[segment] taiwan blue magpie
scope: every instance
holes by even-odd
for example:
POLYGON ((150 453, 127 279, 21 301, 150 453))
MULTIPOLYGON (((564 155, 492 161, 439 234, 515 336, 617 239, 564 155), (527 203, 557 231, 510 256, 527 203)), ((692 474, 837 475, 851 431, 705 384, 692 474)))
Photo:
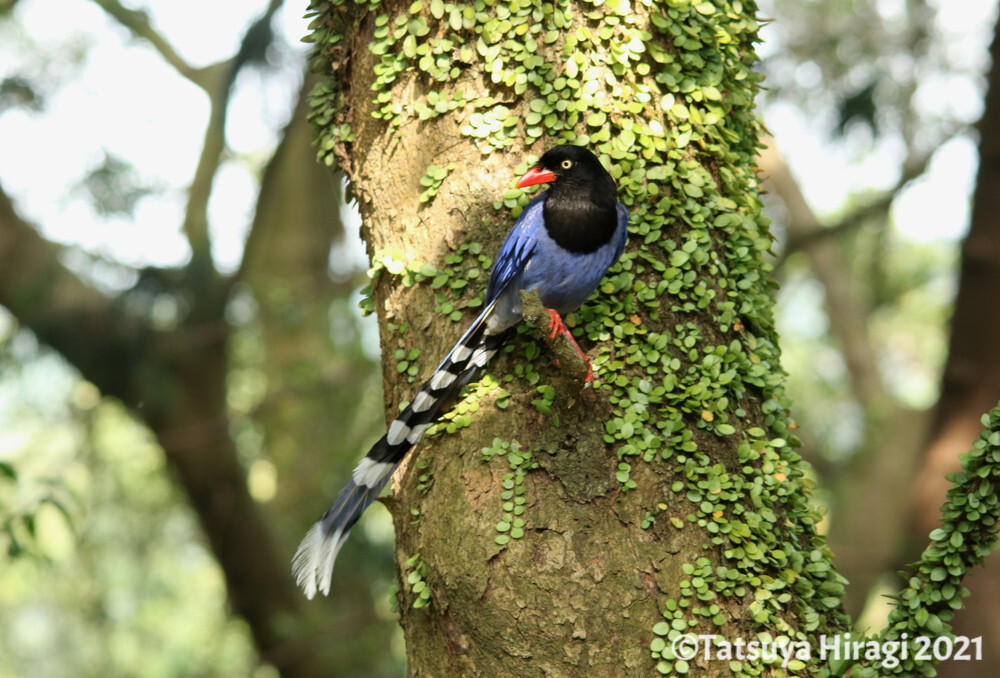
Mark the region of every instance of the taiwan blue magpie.
POLYGON ((461 391, 500 349, 512 328, 522 320, 520 290, 535 292, 549 312, 551 337, 562 334, 568 337, 587 365, 586 382, 592 381, 591 365, 563 322, 563 317, 581 306, 621 254, 627 239, 628 210, 617 201, 615 182, 594 154, 580 146, 564 145, 550 149, 516 182, 519 189, 547 182, 551 186, 526 206, 503 243, 493 266, 482 311, 413 398, 353 471, 352 477, 320 520, 309 530, 293 558, 292 571, 297 583, 311 600, 318 590, 328 595, 335 559, 349 531, 367 507, 376 499, 409 450, 420 440, 425 430, 450 408, 461 391))

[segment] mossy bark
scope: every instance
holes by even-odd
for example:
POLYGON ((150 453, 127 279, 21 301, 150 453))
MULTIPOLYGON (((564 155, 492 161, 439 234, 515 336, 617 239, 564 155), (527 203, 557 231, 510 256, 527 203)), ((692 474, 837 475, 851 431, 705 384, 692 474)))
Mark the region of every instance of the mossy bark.
POLYGON ((401 582, 399 605, 412 676, 614 676, 683 673, 696 668, 704 675, 778 675, 761 662, 680 661, 668 647, 683 631, 748 639, 763 633, 802 640, 847 628, 839 603, 843 590, 816 526, 819 516, 807 499, 810 487, 791 432, 771 311, 774 291, 763 256, 770 244, 757 186, 754 51, 757 27, 753 3, 486 3, 457 5, 435 2, 315 3, 314 65, 331 79, 314 93, 312 111, 323 159, 344 167, 358 200, 376 276, 371 289, 387 359, 420 349, 417 367, 386 359, 384 371, 389 416, 430 372, 478 309, 485 280, 481 274, 527 196, 510 186, 528 155, 561 142, 588 145, 608 164, 632 213, 630 246, 595 297, 575 317, 576 332, 596 365, 597 383, 587 390, 577 367, 533 329, 517 337, 448 421, 416 448, 387 502, 395 518, 401 582))

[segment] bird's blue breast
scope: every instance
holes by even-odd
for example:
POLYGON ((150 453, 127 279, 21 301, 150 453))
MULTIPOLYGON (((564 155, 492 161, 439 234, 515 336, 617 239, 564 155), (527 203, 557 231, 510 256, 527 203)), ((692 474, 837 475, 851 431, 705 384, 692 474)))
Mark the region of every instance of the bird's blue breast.
POLYGON ((593 293, 609 268, 620 256, 627 238, 628 211, 619 203, 617 228, 609 241, 594 251, 586 253, 572 253, 557 244, 546 231, 542 214, 544 192, 530 203, 521 214, 501 248, 494 265, 487 296, 487 304, 496 298, 497 304, 489 321, 490 333, 496 333, 519 322, 521 318, 520 289, 537 293, 544 306, 565 315, 574 311, 593 293))

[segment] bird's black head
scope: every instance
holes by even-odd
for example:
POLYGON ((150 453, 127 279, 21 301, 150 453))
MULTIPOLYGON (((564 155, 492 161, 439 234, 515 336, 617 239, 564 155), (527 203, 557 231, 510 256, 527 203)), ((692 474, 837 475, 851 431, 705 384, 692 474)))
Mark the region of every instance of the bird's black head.
POLYGON ((561 145, 548 150, 528 172, 523 175, 515 186, 521 188, 542 183, 552 183, 563 186, 568 185, 607 188, 614 192, 614 183, 610 176, 593 153, 584 147, 572 145, 561 145))
POLYGON ((548 150, 519 180, 515 186, 522 188, 543 183, 552 183, 545 195, 543 212, 546 230, 555 241, 570 252, 583 253, 594 251, 610 240, 617 226, 616 187, 612 178, 594 154, 585 148, 572 145, 561 145, 548 150))

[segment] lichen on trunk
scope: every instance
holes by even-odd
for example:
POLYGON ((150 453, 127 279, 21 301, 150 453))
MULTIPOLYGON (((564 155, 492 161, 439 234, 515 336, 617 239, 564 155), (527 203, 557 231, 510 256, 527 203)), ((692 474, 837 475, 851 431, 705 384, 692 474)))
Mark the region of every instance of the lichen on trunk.
POLYGON ((374 276, 370 304, 379 314, 384 356, 404 356, 406 364, 385 361, 387 412, 392 413, 458 337, 480 302, 490 259, 528 195, 511 185, 530 157, 559 142, 586 145, 603 158, 632 214, 627 252, 571 323, 595 367, 596 388, 584 390, 582 378, 529 326, 450 415, 413 453, 388 504, 395 518, 401 582, 399 604, 412 676, 610 676, 684 673, 696 667, 706 675, 773 675, 761 663, 686 662, 670 653, 670 642, 684 631, 747 639, 767 634, 805 640, 848 626, 839 606, 843 588, 816 527, 819 512, 809 503, 810 481, 795 446, 771 312, 774 288, 764 256, 772 243, 761 208, 755 164, 759 126, 752 105, 760 77, 753 70, 758 26, 753 2, 474 2, 337 2, 313 4, 314 65, 330 78, 314 92, 312 111, 323 161, 344 167, 359 203, 374 276))

